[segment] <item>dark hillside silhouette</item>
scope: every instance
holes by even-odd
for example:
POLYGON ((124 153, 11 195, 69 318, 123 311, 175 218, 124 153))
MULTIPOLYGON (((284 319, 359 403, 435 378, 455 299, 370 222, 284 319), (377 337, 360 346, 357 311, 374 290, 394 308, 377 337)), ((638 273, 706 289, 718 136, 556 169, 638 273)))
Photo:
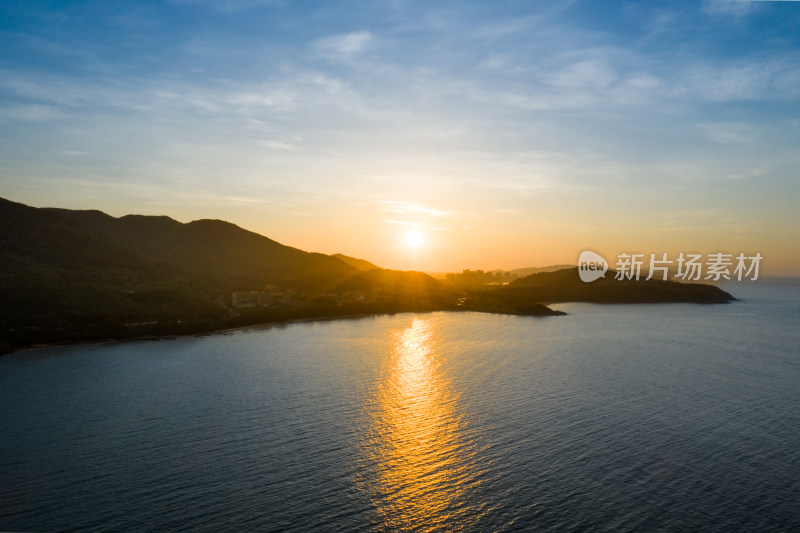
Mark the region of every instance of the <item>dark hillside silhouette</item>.
POLYGON ((126 215, 117 219, 102 212, 31 207, 0 198, 0 328, 0 349, 39 343, 205 332, 234 326, 299 319, 408 311, 463 310, 545 316, 558 314, 541 303, 576 301, 605 303, 656 302, 684 302, 717 303, 730 301, 732 297, 714 286, 657 281, 614 281, 610 271, 605 279, 587 284, 580 282, 576 268, 534 274, 505 286, 463 287, 442 283, 426 274, 382 269, 367 261, 338 254, 334 256, 301 251, 221 220, 204 220, 182 223, 165 216, 126 215))

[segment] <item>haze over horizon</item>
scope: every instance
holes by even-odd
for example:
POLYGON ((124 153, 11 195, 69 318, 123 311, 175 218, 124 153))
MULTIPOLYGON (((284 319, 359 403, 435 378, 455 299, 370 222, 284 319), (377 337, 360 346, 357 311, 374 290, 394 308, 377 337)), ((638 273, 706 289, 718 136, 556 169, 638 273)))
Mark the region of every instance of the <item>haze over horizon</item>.
POLYGON ((167 215, 183 222, 204 218, 222 219, 302 250, 359 257, 387 268, 452 271, 464 268, 503 269, 573 263, 582 249, 597 249, 610 260, 620 251, 762 253, 764 275, 800 274, 798 151, 800 136, 800 2, 705 1, 647 5, 623 2, 441 2, 434 6, 402 0, 310 4, 276 0, 173 0, 126 6, 97 2, 6 2, 0 11, 0 197, 34 206, 101 210, 118 217, 127 214, 167 215))

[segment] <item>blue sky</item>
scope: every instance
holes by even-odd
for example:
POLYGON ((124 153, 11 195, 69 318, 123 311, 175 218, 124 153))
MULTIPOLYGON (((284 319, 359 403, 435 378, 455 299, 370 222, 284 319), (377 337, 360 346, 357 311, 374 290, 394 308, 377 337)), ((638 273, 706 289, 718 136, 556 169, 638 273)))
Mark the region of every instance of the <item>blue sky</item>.
POLYGON ((613 255, 622 250, 761 252, 775 273, 800 273, 799 209, 800 127, 800 2, 414 2, 408 1, 328 2, 176 0, 156 2, 4 2, 0 8, 0 196, 32 205, 100 209, 117 216, 129 213, 166 214, 178 219, 222 218, 302 249, 362 256, 386 267, 435 269, 506 268, 573 261, 587 246, 613 255), (427 246, 411 255, 398 237, 410 227, 425 233, 427 246))

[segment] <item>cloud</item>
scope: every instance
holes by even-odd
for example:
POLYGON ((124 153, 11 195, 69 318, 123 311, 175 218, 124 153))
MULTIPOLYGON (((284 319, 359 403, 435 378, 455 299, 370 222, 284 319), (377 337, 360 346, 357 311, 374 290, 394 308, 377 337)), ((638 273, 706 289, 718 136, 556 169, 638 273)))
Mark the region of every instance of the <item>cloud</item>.
POLYGON ((800 97, 800 56, 791 52, 772 54, 768 57, 754 54, 750 57, 723 59, 712 63, 702 56, 685 57, 679 62, 655 64, 644 54, 615 48, 596 47, 572 52, 561 57, 534 66, 518 67, 514 74, 509 74, 510 69, 501 58, 491 57, 481 64, 481 68, 503 68, 494 78, 488 77, 457 83, 452 79, 440 84, 438 90, 442 93, 446 87, 459 87, 451 93, 489 105, 498 105, 530 111, 583 110, 593 114, 660 104, 700 105, 704 102, 725 102, 748 101, 777 102, 794 100, 800 97))
POLYGON ((743 123, 734 123, 728 122, 726 123, 702 124, 698 126, 712 142, 722 144, 737 144, 752 143, 759 137, 760 133, 759 128, 751 124, 743 123))
POLYGON ((381 208, 382 211, 400 214, 417 213, 435 217, 447 217, 452 216, 455 212, 441 210, 421 205, 398 201, 382 201, 381 203, 384 207, 381 208))
POLYGON ((543 18, 540 14, 504 20, 495 23, 491 23, 480 26, 471 32, 479 39, 495 40, 524 31, 530 31, 533 25, 538 22, 543 18))
POLYGON ((265 141, 260 141, 258 144, 272 150, 296 150, 296 146, 286 143, 280 141, 272 140, 267 140, 265 141))
POLYGON ((704 100, 711 101, 758 100, 771 101, 778 101, 797 98, 800 94, 800 73, 797 68, 799 57, 785 56, 763 60, 759 58, 744 60, 723 62, 715 64, 701 62, 690 66, 678 76, 679 83, 675 85, 674 97, 684 97, 687 91, 704 100))
POLYGON ((566 67, 559 70, 549 76, 547 80, 550 84, 560 87, 583 87, 600 88, 607 87, 614 83, 618 78, 617 74, 614 69, 605 61, 599 60, 582 60, 571 64, 566 67))
POLYGON ((281 7, 285 5, 285 0, 171 0, 172 3, 180 5, 198 5, 224 13, 230 13, 260 7, 281 7))
POLYGON ((215 116, 221 118, 237 115, 251 119, 261 119, 278 114, 285 116, 311 109, 337 110, 346 114, 364 113, 359 98, 348 82, 316 71, 296 72, 263 81, 238 81, 220 80, 197 82, 166 77, 143 79, 127 79, 124 83, 112 76, 98 76, 88 79, 81 79, 68 76, 14 71, 0 68, 0 97, 5 96, 5 116, 22 119, 45 120, 70 115, 84 118, 97 114, 113 114, 136 113, 143 115, 183 117, 192 120, 202 117, 215 116))
POLYGON ((508 207, 499 207, 501 208, 496 208, 492 210, 492 212, 503 215, 507 215, 520 216, 525 215, 520 209, 508 207))
POLYGON ((155 9, 149 9, 139 6, 131 9, 124 13, 111 17, 111 24, 122 27, 125 31, 149 32, 165 24, 165 20, 161 17, 155 9))
POLYGON ((390 224, 403 226, 408 227, 413 227, 417 226, 417 222, 399 221, 391 219, 383 219, 383 222, 390 224))
POLYGON ((369 31, 359 31, 350 33, 330 36, 317 40, 314 44, 315 49, 322 55, 329 57, 349 58, 363 52, 375 40, 375 36, 369 31))
POLYGON ((706 15, 739 18, 745 17, 757 9, 757 2, 746 0, 704 0, 702 10, 706 15))
MULTIPOLYGON (((66 75, 52 74, 44 74, 34 71, 18 71, 0 68, 0 91, 4 91, 22 101, 35 101, 39 104, 60 108, 64 112, 82 107, 85 111, 95 111, 101 108, 117 108, 140 111, 152 109, 153 88, 150 83, 137 80, 134 84, 131 80, 122 81, 112 76, 87 79, 74 78, 66 75)), ((10 99, 6 96, 6 102, 10 99)))
POLYGON ((17 105, 11 105, 0 109, 0 122, 4 122, 10 120, 16 121, 41 122, 66 118, 69 116, 52 106, 33 104, 21 104, 17 105))
MULTIPOLYGON (((203 170, 216 160, 243 184, 264 183, 264 192, 281 187, 261 180, 262 173, 291 184, 298 196, 331 190, 350 195, 358 186, 371 192, 370 202, 383 198, 438 199, 430 190, 436 187, 464 197, 530 197, 553 193, 588 194, 593 187, 639 171, 638 163, 690 130, 705 148, 726 149, 713 144, 764 143, 773 136, 769 125, 748 131, 748 121, 759 122, 747 105, 734 114, 714 114, 727 106, 707 106, 705 102, 779 102, 791 104, 800 94, 800 60, 790 49, 762 48, 710 56, 700 39, 669 43, 681 29, 683 15, 660 12, 652 19, 651 42, 620 44, 621 36, 574 29, 556 18, 544 25, 537 17, 476 20, 467 16, 441 19, 449 25, 444 31, 418 26, 374 26, 380 37, 367 30, 327 35, 333 25, 309 28, 309 34, 325 36, 313 42, 299 37, 268 55, 271 42, 227 37, 222 28, 216 40, 204 35, 196 41, 218 51, 189 56, 183 48, 194 37, 188 32, 176 40, 172 58, 167 47, 158 69, 147 70, 154 59, 119 63, 120 75, 67 69, 39 69, 20 63, 0 70, 3 120, 56 121, 48 134, 37 138, 71 141, 76 130, 87 137, 80 149, 96 139, 111 148, 103 153, 146 152, 152 156, 137 167, 157 175, 159 164, 186 171, 180 179, 203 181, 219 169, 203 170), (364 186, 367 176, 387 176, 386 183, 364 186), (626 166, 625 155, 641 148, 639 159, 626 166), (417 196, 409 192, 419 185, 430 194, 417 196), (191 73, 189 68, 202 68, 207 74, 191 73)), ((447 199, 438 207, 459 206, 459 213, 421 204, 394 201, 380 204, 389 218, 462 217, 467 210, 447 199)), ((228 8, 259 4, 239 1, 228 8)), ((707 175, 720 174, 724 169, 710 168, 707 175)), ((100 56, 109 52, 97 45, 100 56)))

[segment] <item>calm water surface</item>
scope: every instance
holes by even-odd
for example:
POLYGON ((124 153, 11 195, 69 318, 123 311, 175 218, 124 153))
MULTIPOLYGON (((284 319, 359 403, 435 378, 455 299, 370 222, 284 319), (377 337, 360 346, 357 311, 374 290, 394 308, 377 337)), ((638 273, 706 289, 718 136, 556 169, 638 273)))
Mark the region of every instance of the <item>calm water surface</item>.
POLYGON ((0 530, 35 531, 207 530, 212 531, 779 531, 800 530, 800 286, 796 281, 733 284, 726 288, 743 300, 729 305, 557 305, 569 316, 542 318, 466 313, 409 314, 293 325, 200 338, 44 349, 0 357, 0 530))

